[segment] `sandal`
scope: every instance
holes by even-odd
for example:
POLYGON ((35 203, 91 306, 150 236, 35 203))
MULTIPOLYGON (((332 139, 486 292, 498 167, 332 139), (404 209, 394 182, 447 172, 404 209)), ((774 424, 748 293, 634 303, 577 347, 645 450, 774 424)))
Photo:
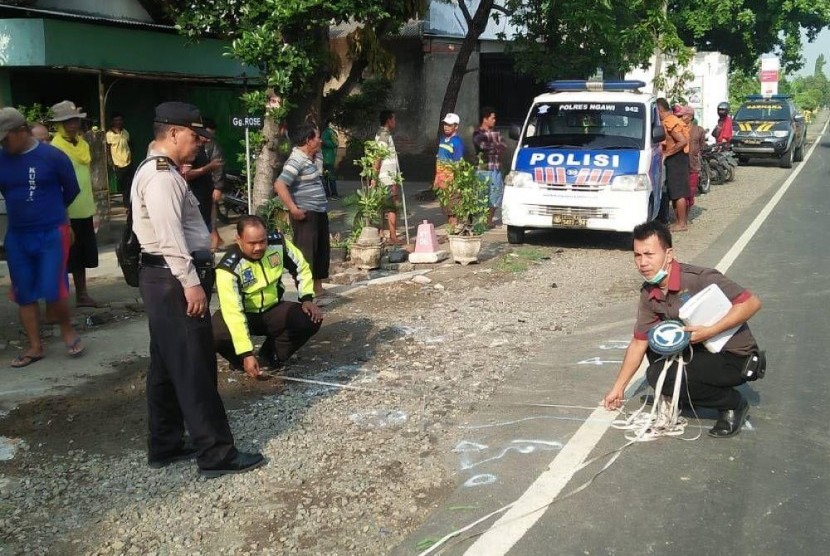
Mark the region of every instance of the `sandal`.
POLYGON ((85 346, 81 343, 82 341, 80 335, 70 344, 66 344, 67 350, 67 355, 72 358, 80 357, 85 351, 85 346))
POLYGON ((15 358, 10 365, 13 368, 22 368, 41 360, 44 358, 44 355, 37 356, 25 354, 21 354, 16 357, 15 358))

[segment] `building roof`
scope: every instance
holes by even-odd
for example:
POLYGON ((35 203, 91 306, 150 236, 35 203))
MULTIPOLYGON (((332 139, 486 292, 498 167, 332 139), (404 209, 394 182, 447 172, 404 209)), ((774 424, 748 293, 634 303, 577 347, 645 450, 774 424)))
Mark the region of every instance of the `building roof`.
POLYGON ((172 25, 125 18, 118 18, 53 9, 38 8, 23 6, 16 6, 5 4, 0 4, 0 17, 21 17, 19 16, 38 18, 45 17, 70 21, 75 21, 87 23, 162 31, 177 32, 176 28, 172 25))

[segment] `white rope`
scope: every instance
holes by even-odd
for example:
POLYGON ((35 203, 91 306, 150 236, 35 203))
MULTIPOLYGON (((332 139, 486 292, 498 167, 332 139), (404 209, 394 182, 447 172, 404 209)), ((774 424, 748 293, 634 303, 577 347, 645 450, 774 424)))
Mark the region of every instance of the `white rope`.
MULTIPOLYGON (((681 384, 686 376, 686 365, 693 359, 693 350, 688 360, 683 359, 681 352, 666 359, 657 380, 655 387, 654 403, 650 412, 645 412, 646 400, 641 407, 626 418, 613 421, 612 427, 626 431, 625 438, 631 442, 646 442, 655 440, 662 437, 682 437, 688 424, 687 419, 681 416, 679 407, 681 384), (670 368, 676 362, 675 378, 671 397, 662 394, 664 385, 670 368)), ((686 388, 686 397, 690 400, 687 383, 686 388)))

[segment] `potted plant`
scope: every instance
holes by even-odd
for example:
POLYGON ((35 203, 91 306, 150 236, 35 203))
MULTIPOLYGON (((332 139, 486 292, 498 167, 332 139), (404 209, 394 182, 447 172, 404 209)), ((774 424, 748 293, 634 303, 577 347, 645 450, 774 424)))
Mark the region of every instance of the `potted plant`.
POLYGON ((361 188, 344 199, 343 204, 354 212, 350 251, 351 259, 359 269, 371 269, 379 267, 382 253, 382 243, 379 230, 382 226, 385 213, 394 209, 390 196, 389 187, 380 182, 377 161, 387 157, 389 153, 387 146, 375 141, 365 141, 363 157, 353 162, 360 167, 361 188))
POLYGON ((451 164, 452 179, 447 181, 445 187, 435 190, 440 203, 456 220, 449 225, 450 248, 454 261, 465 265, 478 261, 478 256, 481 246, 481 236, 486 229, 486 221, 488 213, 488 198, 489 188, 488 181, 478 176, 475 166, 464 160, 451 164))
POLYGON ((269 231, 276 231, 291 240, 293 236, 293 230, 290 221, 290 214, 279 197, 275 196, 257 209, 257 215, 261 217, 266 223, 269 231))
POLYGON ((339 232, 330 235, 330 258, 331 262, 343 262, 347 260, 347 256, 351 242, 350 236, 344 236, 339 232))

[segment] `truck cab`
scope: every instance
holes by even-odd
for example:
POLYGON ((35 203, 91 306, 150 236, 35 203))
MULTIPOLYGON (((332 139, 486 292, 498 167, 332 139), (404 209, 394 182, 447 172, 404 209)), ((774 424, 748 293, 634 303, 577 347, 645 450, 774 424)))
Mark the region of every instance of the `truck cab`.
POLYGON ((659 211, 663 184, 663 160, 661 143, 666 136, 656 108, 656 97, 640 91, 646 85, 641 81, 554 81, 548 84, 548 92, 535 98, 522 127, 514 126, 509 135, 518 142, 505 183, 502 218, 507 227, 509 244, 523 243, 526 231, 532 229, 568 228, 631 232, 635 226, 656 217, 659 211))
POLYGON ((741 164, 747 164, 750 158, 778 158, 780 167, 791 168, 794 162, 803 161, 806 144, 806 120, 798 111, 789 95, 774 95, 770 96, 750 95, 740 107, 732 118, 733 136, 731 142, 733 151, 738 157, 741 164))

